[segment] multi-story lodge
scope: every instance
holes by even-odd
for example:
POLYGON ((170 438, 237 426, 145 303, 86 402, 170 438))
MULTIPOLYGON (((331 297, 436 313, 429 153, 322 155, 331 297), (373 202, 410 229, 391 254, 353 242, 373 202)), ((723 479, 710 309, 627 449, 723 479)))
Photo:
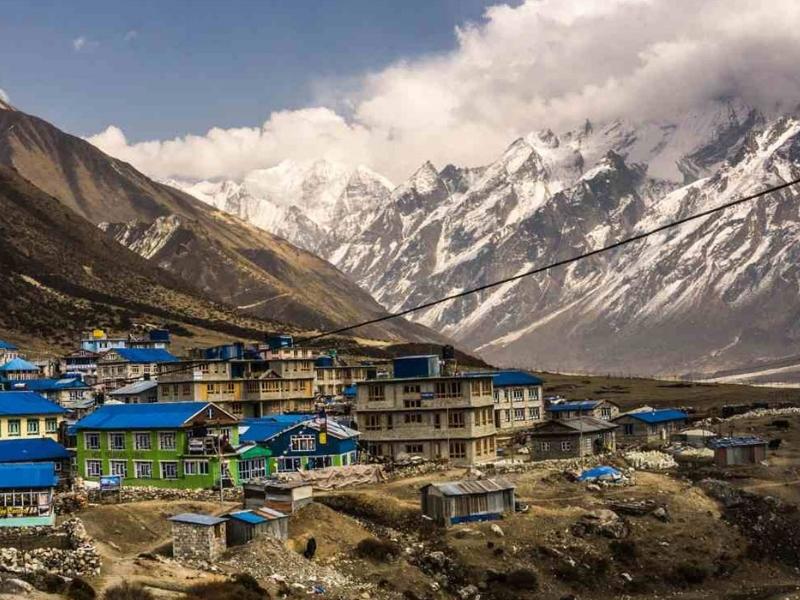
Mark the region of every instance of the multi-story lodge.
POLYGON ((395 378, 372 380, 358 384, 356 416, 362 442, 370 454, 394 458, 404 455, 416 455, 431 459, 446 459, 456 464, 465 465, 493 460, 496 456, 496 435, 492 378, 492 373, 467 375, 441 374, 437 356, 397 358, 394 362, 395 378))
POLYGON ((17 346, 9 342, 0 339, 0 365, 4 364, 15 358, 19 357, 19 352, 17 346))
POLYGON ((4 380, 12 382, 17 381, 25 381, 39 378, 42 372, 38 366, 20 357, 17 357, 0 366, 0 380, 4 380))
POLYGON ((288 412, 309 412, 314 410, 314 361, 312 350, 275 344, 264 348, 246 347, 242 344, 231 344, 207 349, 199 353, 199 358, 180 362, 169 367, 170 372, 159 375, 158 398, 159 402, 186 401, 213 401, 238 417, 253 418, 288 412))
POLYGON ((114 390, 132 381, 145 376, 152 376, 158 374, 158 367, 166 364, 177 363, 178 359, 166 350, 162 349, 118 348, 105 352, 97 362, 98 383, 102 384, 107 391, 114 390))
POLYGON ((614 403, 604 400, 585 400, 581 401, 564 401, 550 404, 547 408, 548 418, 555 420, 564 420, 587 416, 609 421, 616 417, 620 412, 619 407, 614 403))
POLYGON ((62 373, 79 376, 85 381, 94 381, 97 375, 97 362, 101 354, 81 348, 61 358, 61 363, 60 368, 62 373))
POLYGON ((496 371, 489 373, 493 380, 494 414, 495 425, 498 434, 524 428, 528 428, 542 422, 545 417, 542 390, 543 381, 539 378, 523 371, 496 371))
POLYGON ((78 473, 85 479, 96 480, 105 475, 120 475, 125 485, 136 485, 181 488, 207 488, 218 486, 221 478, 225 485, 238 484, 238 458, 233 448, 238 444, 238 419, 214 404, 202 402, 180 402, 164 404, 106 404, 75 423, 78 473))
POLYGON ((317 358, 314 363, 315 373, 315 393, 320 396, 335 398, 340 398, 344 396, 347 389, 354 384, 375 378, 377 368, 373 365, 352 365, 346 364, 332 356, 324 355, 317 358))
POLYGON ((0 393, 0 440, 7 439, 30 438, 49 438, 58 441, 62 423, 65 419, 67 411, 57 404, 31 391, 6 391, 0 393))

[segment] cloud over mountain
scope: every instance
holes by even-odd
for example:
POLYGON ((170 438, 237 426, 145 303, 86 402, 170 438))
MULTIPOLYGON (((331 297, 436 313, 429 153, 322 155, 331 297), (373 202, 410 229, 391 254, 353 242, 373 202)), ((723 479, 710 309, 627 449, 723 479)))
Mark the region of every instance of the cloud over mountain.
POLYGON ((272 113, 261 126, 228 129, 212 128, 204 136, 189 135, 171 140, 130 143, 119 128, 112 126, 88 139, 106 152, 129 161, 152 176, 196 178, 237 177, 252 169, 271 166, 286 158, 301 160, 320 158, 365 164, 400 181, 426 159, 472 165, 488 162, 511 138, 542 127, 572 126, 586 118, 601 121, 616 118, 665 118, 718 97, 735 96, 767 112, 794 107, 800 90, 800 80, 793 59, 800 50, 800 36, 795 25, 800 19, 800 5, 790 0, 779 0, 766 4, 737 0, 709 0, 699 5, 687 0, 530 0, 516 7, 502 5, 488 8, 481 23, 468 24, 456 30, 457 46, 452 52, 394 64, 380 71, 365 74, 354 87, 349 80, 341 89, 323 90, 322 97, 339 97, 351 109, 345 117, 325 105, 272 113))

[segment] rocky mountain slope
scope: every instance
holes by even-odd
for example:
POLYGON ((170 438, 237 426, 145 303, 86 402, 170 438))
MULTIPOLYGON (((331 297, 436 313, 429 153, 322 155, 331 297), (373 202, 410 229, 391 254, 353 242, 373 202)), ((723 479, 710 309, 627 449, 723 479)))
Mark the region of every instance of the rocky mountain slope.
POLYGON ((82 330, 98 326, 114 330, 127 330, 132 322, 165 323, 176 333, 190 329, 210 332, 219 336, 259 337, 266 331, 281 326, 275 323, 244 317, 220 305, 210 302, 184 281, 125 248, 54 198, 35 187, 13 170, 0 166, 0 280, 3 292, 0 296, 0 330, 30 347, 44 340, 50 347, 71 344, 82 330))
MULTIPOLYGON (((386 198, 370 203, 377 208, 359 213, 360 231, 343 240, 330 238, 317 249, 389 308, 396 311, 594 249, 666 222, 800 176, 800 122, 793 116, 766 116, 735 100, 720 100, 673 121, 592 123, 558 135, 546 129, 516 140, 494 163, 473 170, 448 165, 440 171, 428 162, 386 198)), ((490 362, 555 370, 695 376, 733 369, 747 370, 800 356, 797 295, 800 288, 797 260, 800 249, 798 190, 793 188, 580 263, 512 283, 418 313, 413 318, 476 349, 490 362)))
MULTIPOLYGON (((149 179, 128 164, 110 157, 83 140, 67 134, 41 119, 4 107, 0 112, 0 164, 12 167, 35 185, 55 197, 78 215, 103 228, 119 240, 215 301, 223 302, 255 317, 292 323, 305 328, 328 328, 372 318, 385 312, 374 300, 332 265, 276 236, 199 201, 187 194, 149 179)), ((402 320, 361 329, 358 335, 407 340, 442 339, 423 327, 402 320)))

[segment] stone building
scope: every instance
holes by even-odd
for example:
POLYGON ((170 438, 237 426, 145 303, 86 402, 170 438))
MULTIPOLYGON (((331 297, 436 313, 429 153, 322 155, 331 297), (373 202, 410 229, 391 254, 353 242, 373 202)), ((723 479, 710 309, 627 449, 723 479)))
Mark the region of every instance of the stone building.
POLYGON ((184 513, 168 518, 172 523, 173 547, 173 557, 178 561, 187 560, 214 562, 226 549, 226 519, 207 515, 192 513, 184 513))
POLYGON ((412 357, 416 362, 413 370, 404 364, 402 370, 395 364, 394 374, 402 373, 410 376, 371 380, 358 384, 356 417, 363 444, 370 454, 397 459, 402 455, 419 456, 429 459, 445 459, 457 465, 467 465, 491 461, 496 458, 496 435, 492 378, 492 373, 467 375, 441 375, 437 369, 426 370, 436 357, 412 357))
POLYGON ((584 400, 580 401, 564 401, 552 403, 547 407, 547 418, 555 420, 566 420, 584 416, 595 417, 593 418, 609 421, 616 417, 620 412, 619 407, 614 403, 604 400, 584 400))
POLYGON ((616 449, 615 432, 617 425, 589 416, 584 416, 567 420, 553 420, 545 422, 531 433, 532 451, 532 460, 541 460, 575 458, 611 452, 616 449))
POLYGON ((683 411, 674 409, 654 409, 652 410, 638 410, 622 414, 613 419, 614 423, 621 427, 617 432, 617 443, 622 446, 639 444, 656 445, 666 445, 670 440, 671 436, 685 426, 688 420, 688 414, 683 411))

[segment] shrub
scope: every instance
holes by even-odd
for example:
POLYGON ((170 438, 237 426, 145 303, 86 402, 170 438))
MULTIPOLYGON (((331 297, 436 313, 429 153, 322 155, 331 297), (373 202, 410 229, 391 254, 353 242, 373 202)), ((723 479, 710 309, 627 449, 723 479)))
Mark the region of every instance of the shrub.
POLYGON ((362 558, 373 560, 379 562, 388 562, 393 557, 399 556, 400 552, 398 546, 393 542, 386 540, 380 540, 376 538, 365 538, 358 543, 355 549, 357 555, 362 558))
POLYGON ((634 564, 638 556, 638 550, 636 544, 633 540, 614 540, 609 545, 609 549, 614 559, 624 564, 634 564))
POLYGON ((154 600, 154 595, 148 590, 138 583, 131 583, 126 581, 108 589, 103 596, 104 600, 154 600))
POLYGON ((232 578, 232 582, 247 590, 265 595, 267 593, 253 576, 247 573, 237 573, 232 578))
POLYGON ((523 568, 519 568, 509 572, 506 577, 506 582, 509 587, 521 590, 529 590, 534 591, 538 589, 539 582, 537 573, 531 569, 523 568))
POLYGON ((71 580, 66 589, 66 596, 71 600, 94 600, 96 597, 96 593, 93 587, 87 582, 80 577, 76 577, 71 580))
POLYGON ((674 571, 673 577, 678 585, 697 585, 703 583, 709 575, 708 569, 694 562, 687 562, 678 565, 674 571))

